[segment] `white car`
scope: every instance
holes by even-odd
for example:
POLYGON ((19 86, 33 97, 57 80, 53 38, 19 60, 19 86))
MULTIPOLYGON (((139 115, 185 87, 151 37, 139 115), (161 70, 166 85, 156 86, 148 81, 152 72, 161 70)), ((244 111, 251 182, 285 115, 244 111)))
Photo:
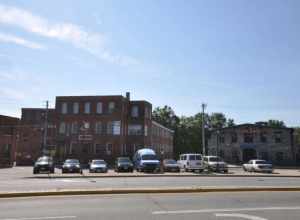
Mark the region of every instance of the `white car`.
POLYGON ((108 170, 107 163, 103 160, 98 159, 96 160, 92 160, 90 164, 89 171, 90 173, 95 172, 101 172, 106 173, 108 170))
POLYGON ((178 164, 181 166, 179 167, 185 171, 197 171, 202 172, 204 169, 203 163, 203 159, 201 154, 191 153, 189 154, 181 154, 179 157, 178 164))
POLYGON ((221 172, 228 173, 228 167, 227 163, 224 162, 223 159, 217 156, 204 156, 203 159, 203 161, 205 169, 210 170, 216 172, 221 172))
POLYGON ((264 160, 251 160, 247 163, 243 164, 243 167, 244 171, 255 172, 266 172, 271 173, 273 172, 273 168, 272 164, 264 160))

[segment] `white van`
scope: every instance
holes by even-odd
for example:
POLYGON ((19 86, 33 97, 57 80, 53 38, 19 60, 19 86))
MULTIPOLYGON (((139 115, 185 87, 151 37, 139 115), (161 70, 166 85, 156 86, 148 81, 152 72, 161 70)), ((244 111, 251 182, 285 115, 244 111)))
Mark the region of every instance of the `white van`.
POLYGON ((181 154, 179 157, 178 163, 180 164, 180 168, 184 170, 185 171, 197 171, 201 172, 204 170, 203 159, 201 154, 191 153, 187 154, 181 154))

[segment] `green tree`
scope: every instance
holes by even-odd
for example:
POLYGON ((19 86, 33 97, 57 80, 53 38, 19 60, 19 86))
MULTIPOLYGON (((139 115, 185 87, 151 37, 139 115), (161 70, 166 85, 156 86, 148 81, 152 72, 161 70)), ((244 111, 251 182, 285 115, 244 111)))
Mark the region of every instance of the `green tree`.
POLYGON ((179 124, 179 119, 176 115, 172 108, 168 106, 163 106, 165 107, 158 107, 154 109, 152 115, 152 119, 157 122, 168 128, 172 129, 176 129, 178 122, 179 124))
POLYGON ((228 118, 230 119, 227 119, 226 127, 230 127, 235 126, 235 124, 234 119, 228 118))
POLYGON ((271 119, 267 121, 267 125, 271 127, 277 128, 281 128, 286 127, 285 123, 283 121, 271 119))

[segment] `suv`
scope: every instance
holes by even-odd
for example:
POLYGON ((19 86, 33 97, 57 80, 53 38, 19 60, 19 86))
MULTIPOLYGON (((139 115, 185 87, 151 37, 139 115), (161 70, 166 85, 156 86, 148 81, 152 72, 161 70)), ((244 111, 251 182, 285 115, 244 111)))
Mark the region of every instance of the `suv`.
POLYGON ((204 166, 207 170, 217 172, 221 172, 228 173, 228 166, 223 160, 223 159, 217 156, 204 156, 203 159, 204 166))
POLYGON ((202 172, 204 169, 202 156, 201 154, 191 153, 189 154, 181 154, 179 157, 178 163, 180 164, 180 168, 187 172, 190 171, 197 171, 202 172))
POLYGON ((44 156, 43 156, 39 158, 38 159, 35 163, 33 169, 33 174, 37 174, 42 172, 47 173, 54 173, 55 171, 55 169, 52 157, 44 156))

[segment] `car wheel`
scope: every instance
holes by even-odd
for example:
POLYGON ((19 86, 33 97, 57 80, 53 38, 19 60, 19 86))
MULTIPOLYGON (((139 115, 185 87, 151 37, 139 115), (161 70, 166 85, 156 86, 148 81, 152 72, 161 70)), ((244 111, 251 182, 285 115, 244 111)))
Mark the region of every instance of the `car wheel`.
POLYGON ((247 170, 243 165, 243 169, 246 173, 247 171, 247 170))
POLYGON ((33 170, 33 174, 37 174, 38 172, 35 170, 33 170))
POLYGON ((55 168, 51 169, 50 173, 53 174, 55 173, 55 169, 53 169, 55 168))

